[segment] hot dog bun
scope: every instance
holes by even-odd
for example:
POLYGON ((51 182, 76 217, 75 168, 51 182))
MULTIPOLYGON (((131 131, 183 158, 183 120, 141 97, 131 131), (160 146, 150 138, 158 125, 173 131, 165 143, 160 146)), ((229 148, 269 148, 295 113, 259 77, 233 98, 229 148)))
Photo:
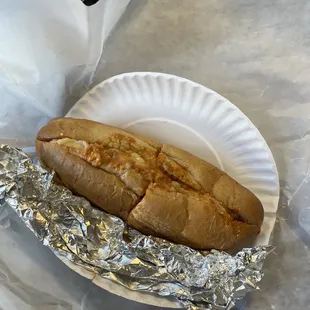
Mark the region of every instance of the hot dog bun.
POLYGON ((110 213, 120 217, 133 227, 145 234, 149 234, 202 250, 216 249, 223 250, 234 248, 249 238, 259 234, 264 215, 262 205, 257 197, 222 171, 201 159, 180 149, 128 133, 122 130, 96 122, 82 119, 59 118, 51 121, 39 131, 36 141, 37 154, 43 166, 56 171, 59 179, 74 192, 85 197, 95 205, 110 213))

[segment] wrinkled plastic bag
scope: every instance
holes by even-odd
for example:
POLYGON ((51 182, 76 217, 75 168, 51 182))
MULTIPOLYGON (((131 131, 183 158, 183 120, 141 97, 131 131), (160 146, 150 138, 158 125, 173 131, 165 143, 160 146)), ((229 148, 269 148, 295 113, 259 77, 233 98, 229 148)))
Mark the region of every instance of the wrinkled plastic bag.
MULTIPOLYGON (((310 306, 310 257, 309 248, 310 242, 309 175, 310 90, 309 86, 310 48, 308 43, 309 25, 308 0, 257 1, 253 0, 219 1, 158 0, 144 1, 132 0, 105 46, 91 85, 95 85, 105 79, 119 73, 135 71, 150 71, 165 72, 186 77, 207 86, 226 97, 243 111, 259 129, 273 152, 279 171, 281 186, 281 198, 278 216, 271 243, 277 246, 275 252, 269 256, 264 267, 265 275, 261 284, 261 292, 251 294, 239 304, 238 309, 306 310, 310 306)), ((0 300, 2 309, 85 309, 89 310, 104 309, 157 309, 117 297, 97 287, 65 266, 35 239, 30 231, 5 209, 0 216, 0 300)), ((35 131, 32 127, 46 121, 39 114, 32 124, 25 121, 22 130, 3 133, 1 126, 0 139, 23 137, 30 141, 13 141, 22 147, 32 145, 35 131)), ((9 98, 19 98, 21 103, 25 98, 17 91, 8 94, 1 89, 0 114, 2 110, 2 103, 9 98)), ((72 102, 87 90, 87 86, 76 89, 65 101, 72 102)), ((0 10, 10 1, 4 0, 0 5, 0 10)), ((157 298, 160 306, 162 298, 157 298)), ((100 0, 93 8, 104 1, 100 0)), ((0 120, 4 121, 2 113, 0 120)))
POLYGON ((1 96, 0 115, 0 140, 14 139, 31 141, 38 130, 50 118, 63 115, 68 109, 88 88, 97 69, 104 44, 108 36, 130 1, 126 0, 117 1, 109 0, 102 0, 93 6, 87 7, 79 0, 56 0, 50 1, 32 0, 28 1, 20 0, 2 0, 0 4, 0 92, 1 96))

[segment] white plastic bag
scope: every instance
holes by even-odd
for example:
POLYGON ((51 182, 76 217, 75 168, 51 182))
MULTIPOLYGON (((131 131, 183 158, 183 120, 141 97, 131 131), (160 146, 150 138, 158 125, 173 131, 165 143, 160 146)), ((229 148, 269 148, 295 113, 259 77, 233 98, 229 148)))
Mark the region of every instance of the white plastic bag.
POLYGON ((85 92, 92 79, 99 62, 105 40, 120 17, 130 0, 102 0, 93 6, 87 7, 79 0, 55 0, 51 1, 33 0, 2 0, 0 4, 0 134, 0 140, 13 143, 11 139, 33 139, 38 129, 50 118, 63 115, 79 95, 85 92))
MULTIPOLYGON (((309 230, 310 155, 309 151, 310 113, 310 102, 309 74, 310 68, 309 21, 309 0, 258 1, 254 0, 216 1, 194 0, 156 0, 142 1, 136 0, 130 4, 121 24, 111 37, 105 49, 94 78, 93 85, 121 72, 142 71, 166 72, 186 77, 209 87, 229 99, 243 111, 259 129, 272 150, 280 173, 281 191, 281 202, 277 221, 271 242, 277 247, 275 253, 271 254, 265 266, 265 273, 260 292, 254 293, 242 302, 237 309, 306 310, 309 306, 310 239, 309 230)), ((80 0, 0 0, 0 142, 19 137, 18 141, 11 141, 21 146, 30 145, 37 130, 49 117, 59 115, 84 93, 95 69, 101 52, 102 44, 128 1, 114 0, 101 0, 94 6, 85 9, 80 0), (36 52, 39 38, 48 45, 36 52), (47 66, 54 72, 54 76, 48 75, 47 66), (64 101, 68 103, 62 107, 57 103, 64 101), (37 87, 30 81, 37 81, 37 87), (31 61, 25 62, 26 55, 31 61), (29 34, 26 29, 31 26, 29 34)), ((95 310, 102 309, 157 309, 146 305, 132 302, 108 293, 68 268, 35 238, 29 230, 11 216, 0 213, 0 264, 0 308, 7 310, 34 309, 38 310, 71 309, 95 310)))

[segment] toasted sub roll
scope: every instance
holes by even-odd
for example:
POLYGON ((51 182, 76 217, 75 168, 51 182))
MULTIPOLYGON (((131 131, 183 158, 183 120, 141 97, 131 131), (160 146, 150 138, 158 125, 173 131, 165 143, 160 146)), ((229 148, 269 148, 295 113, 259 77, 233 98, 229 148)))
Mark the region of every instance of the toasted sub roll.
POLYGON ((264 214, 262 205, 256 196, 215 166, 189 153, 172 146, 134 135, 119 129, 96 122, 82 119, 60 118, 51 121, 39 131, 36 141, 37 156, 43 166, 56 172, 59 179, 75 193, 83 196, 98 207, 121 218, 134 228, 145 234, 152 235, 201 250, 228 250, 236 247, 260 232, 264 214))

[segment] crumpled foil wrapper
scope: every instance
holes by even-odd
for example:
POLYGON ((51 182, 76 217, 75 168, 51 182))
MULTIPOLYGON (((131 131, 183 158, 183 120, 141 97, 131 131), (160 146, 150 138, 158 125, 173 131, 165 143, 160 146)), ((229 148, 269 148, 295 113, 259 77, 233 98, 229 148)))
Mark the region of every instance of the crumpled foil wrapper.
POLYGON ((37 165, 34 165, 28 155, 18 149, 5 145, 0 145, 0 208, 4 208, 6 204, 12 207, 18 215, 44 245, 49 247, 56 255, 65 257, 73 263, 81 266, 101 276, 115 281, 133 290, 156 293, 163 296, 174 296, 188 309, 231 309, 237 300, 241 298, 249 291, 257 290, 263 275, 262 268, 266 256, 274 247, 262 247, 246 248, 233 256, 226 253, 213 250, 207 253, 201 253, 185 246, 174 244, 161 239, 150 236, 145 236, 133 229, 126 226, 122 220, 103 211, 95 208, 84 198, 75 196, 66 188, 52 182, 53 176, 37 165))

